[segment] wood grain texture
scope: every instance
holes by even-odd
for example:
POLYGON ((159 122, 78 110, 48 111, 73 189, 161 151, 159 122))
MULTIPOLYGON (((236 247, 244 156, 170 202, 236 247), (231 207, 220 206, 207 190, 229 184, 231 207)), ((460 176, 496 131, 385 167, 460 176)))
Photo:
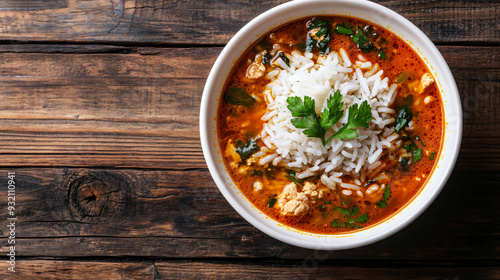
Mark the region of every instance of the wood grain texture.
POLYGON ((7 271, 9 264, 4 261, 0 261, 0 275, 2 275, 2 279, 72 279, 76 280, 99 279, 154 279, 154 268, 153 264, 137 263, 111 262, 101 262, 93 261, 93 262, 49 260, 22 260, 16 262, 16 267, 14 273, 7 271))
POLYGON ((333 264, 328 265, 322 263, 321 259, 310 259, 294 265, 267 263, 269 264, 238 264, 216 263, 186 262, 159 262, 156 264, 158 268, 158 279, 321 279, 342 280, 349 279, 351 280, 362 279, 384 280, 389 279, 405 279, 409 280, 416 279, 420 280, 449 279, 498 279, 500 272, 499 268, 479 267, 454 267, 456 268, 433 266, 435 267, 400 268, 388 267, 382 268, 351 266, 345 267, 338 267, 333 264))
MULTIPOLYGON (((247 0, 233 1, 204 1, 124 0, 101 0, 80 2, 76 0, 54 1, 33 0, 28 2, 22 1, 3 1, 0 10, 0 40, 67 42, 109 42, 139 44, 193 44, 198 45, 225 44, 242 27, 249 21, 268 9, 289 1, 284 0, 270 1, 266 0, 252 1, 247 0)), ((481 42, 485 43, 500 42, 500 35, 497 20, 500 16, 499 1, 472 1, 468 0, 422 1, 382 0, 377 2, 401 14, 423 30, 434 42, 481 42), (469 30, 478 30, 478 32, 469 32, 469 30)))
MULTIPOLYGON (((53 257, 66 258, 89 257, 206 258, 274 258, 299 260, 313 256, 319 252, 287 245, 267 236, 242 219, 228 204, 214 184, 207 170, 180 171, 96 170, 47 168, 43 169, 16 169, 16 212, 19 228, 16 232, 16 254, 21 259, 27 257, 53 257)), ((469 174, 461 172, 454 172, 441 194, 425 213, 409 226, 393 236, 377 243, 357 249, 325 252, 329 259, 364 259, 391 260, 403 258, 407 260, 468 261, 499 260, 500 252, 497 199, 500 194, 500 173, 469 174), (471 196, 471 189, 481 185, 482 191, 471 196)), ((1 196, 0 208, 5 210, 6 198, 1 196)), ((0 220, 6 220, 7 211, 0 211, 0 220)), ((1 236, 7 236, 7 227, 0 227, 1 236)), ((0 175, 13 170, 0 170, 0 175)), ((6 244, 2 244, 2 250, 6 250, 6 244)))
MULTIPOLYGON (((206 78, 221 48, 165 48, 139 47, 115 48, 111 46, 90 46, 40 45, 36 53, 36 45, 27 45, 16 53, 8 52, 9 48, 0 49, 0 81, 4 86, 0 95, 0 154, 8 155, 0 162, 0 166, 118 167, 123 168, 179 169, 206 168, 199 140, 198 120, 201 96, 206 78)), ((460 156, 457 166, 458 170, 500 170, 500 152, 498 146, 500 135, 500 47, 474 47, 440 46, 440 50, 447 61, 455 77, 462 99, 464 114, 464 137, 460 156)))

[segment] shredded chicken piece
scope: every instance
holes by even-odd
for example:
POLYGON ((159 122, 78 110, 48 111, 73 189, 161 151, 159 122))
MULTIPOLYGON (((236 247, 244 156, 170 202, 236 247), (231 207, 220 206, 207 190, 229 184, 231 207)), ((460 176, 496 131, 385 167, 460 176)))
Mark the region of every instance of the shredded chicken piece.
POLYGON ((303 193, 307 195, 312 198, 319 198, 319 199, 323 198, 323 190, 319 190, 319 189, 316 185, 309 182, 306 182, 303 188, 303 193))
POLYGON ((428 86, 432 84, 434 81, 433 77, 428 73, 426 73, 421 77, 421 81, 422 91, 428 86))
POLYGON ((306 194, 301 192, 297 192, 297 188, 294 182, 285 186, 282 192, 279 197, 278 203, 281 210, 284 215, 293 215, 295 216, 307 213, 310 208, 310 199, 306 194))
POLYGON ((264 64, 263 63, 263 55, 264 54, 260 53, 255 56, 255 60, 251 63, 249 67, 247 68, 246 77, 250 79, 257 79, 261 77, 265 74, 266 68, 264 64))
POLYGON ((263 184, 261 182, 257 181, 255 181, 253 185, 254 189, 254 191, 256 191, 257 192, 262 190, 263 188, 263 184))

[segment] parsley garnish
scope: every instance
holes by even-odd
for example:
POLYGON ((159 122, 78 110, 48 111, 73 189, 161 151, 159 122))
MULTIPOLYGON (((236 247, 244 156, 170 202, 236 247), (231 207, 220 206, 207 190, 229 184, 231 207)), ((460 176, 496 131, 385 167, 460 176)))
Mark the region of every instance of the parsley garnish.
POLYGON ((354 33, 352 29, 348 24, 344 22, 343 25, 337 24, 335 30, 337 33, 342 34, 349 35, 353 35, 354 33))
POLYGON ((435 152, 432 152, 430 156, 430 160, 434 160, 435 152))
POLYGON ((415 163, 421 159, 422 151, 422 149, 416 149, 413 153, 413 162, 415 163))
POLYGON ((338 207, 334 207, 333 209, 341 214, 346 216, 347 218, 346 222, 342 222, 338 220, 334 220, 330 223, 332 227, 355 228, 359 228, 363 227, 358 223, 366 223, 369 218, 368 214, 366 213, 357 217, 354 218, 353 216, 357 216, 359 210, 357 206, 352 207, 354 208, 348 208, 346 209, 338 207))
POLYGON ((315 100, 308 96, 304 96, 304 101, 299 97, 296 96, 287 98, 288 108, 294 118, 291 119, 292 124, 297 128, 304 128, 303 133, 310 137, 320 138, 324 147, 332 138, 337 137, 341 139, 358 137, 355 127, 368 127, 371 119, 371 108, 365 100, 358 108, 358 104, 351 105, 348 110, 348 122, 338 131, 328 139, 325 140, 326 131, 341 119, 345 111, 341 109, 343 105, 342 96, 338 89, 334 94, 329 96, 327 100, 327 107, 322 112, 320 117, 316 114, 315 107, 315 100))
POLYGON ((389 184, 387 184, 384 191, 383 198, 384 199, 379 200, 376 204, 378 207, 383 208, 387 207, 387 204, 390 193, 390 188, 389 184))

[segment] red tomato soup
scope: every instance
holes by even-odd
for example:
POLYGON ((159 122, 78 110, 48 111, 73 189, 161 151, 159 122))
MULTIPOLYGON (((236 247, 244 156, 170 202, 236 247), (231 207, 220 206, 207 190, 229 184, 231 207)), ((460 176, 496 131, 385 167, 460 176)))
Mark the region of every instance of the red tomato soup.
POLYGON ((256 207, 270 217, 290 227, 312 233, 331 234, 358 230, 383 221, 404 207, 419 192, 432 171, 441 149, 443 130, 443 107, 437 83, 422 59, 405 41, 381 26, 358 18, 339 16, 319 16, 302 19, 282 26, 268 33, 246 51, 233 68, 224 88, 218 110, 218 139, 226 167, 238 188, 256 207))

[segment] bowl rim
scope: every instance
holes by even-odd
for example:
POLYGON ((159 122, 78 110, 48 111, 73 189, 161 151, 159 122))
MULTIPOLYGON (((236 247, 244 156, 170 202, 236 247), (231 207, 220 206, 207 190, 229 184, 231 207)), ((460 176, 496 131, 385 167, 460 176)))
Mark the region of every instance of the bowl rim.
MULTIPOLYGON (((258 229, 270 236, 286 243, 305 248, 325 250, 336 250, 353 248, 371 244, 394 234, 408 225, 423 213, 439 194, 452 172, 457 159, 462 137, 462 112, 459 94, 455 81, 447 64, 437 48, 425 34, 412 23, 397 13, 381 5, 367 1, 331 0, 314 0, 302 1, 298 0, 279 5, 259 15, 238 31, 221 52, 213 66, 207 79, 203 92, 200 109, 200 135, 203 153, 209 170, 217 186, 225 198, 242 217, 258 229), (250 45, 267 32, 292 20, 311 16, 298 11, 319 9, 316 15, 343 15, 338 13, 333 13, 325 8, 333 5, 373 13, 397 25, 398 30, 409 32, 409 37, 418 39, 409 42, 407 36, 397 33, 392 28, 376 20, 367 19, 388 29, 409 43, 420 55, 436 78, 441 91, 444 110, 444 126, 441 150, 434 168, 419 194, 402 209, 385 220, 363 230, 333 235, 308 233, 288 227, 268 217, 250 203, 233 183, 220 159, 220 150, 215 130, 215 143, 211 142, 216 124, 217 109, 222 89, 217 92, 214 88, 223 88, 226 78, 234 64, 250 45), (277 18, 286 18, 283 13, 289 13, 295 11, 289 19, 277 23, 277 18), (275 22, 276 24, 262 28, 262 22, 275 22), (421 47, 425 51, 416 50, 415 47, 421 47), (227 63, 231 65, 227 71, 227 63), (212 117, 215 109, 215 119, 212 117), (438 69, 431 69, 434 65, 438 69), (431 58, 433 63, 428 63, 431 58)), ((366 19, 362 14, 349 15, 366 19)))

